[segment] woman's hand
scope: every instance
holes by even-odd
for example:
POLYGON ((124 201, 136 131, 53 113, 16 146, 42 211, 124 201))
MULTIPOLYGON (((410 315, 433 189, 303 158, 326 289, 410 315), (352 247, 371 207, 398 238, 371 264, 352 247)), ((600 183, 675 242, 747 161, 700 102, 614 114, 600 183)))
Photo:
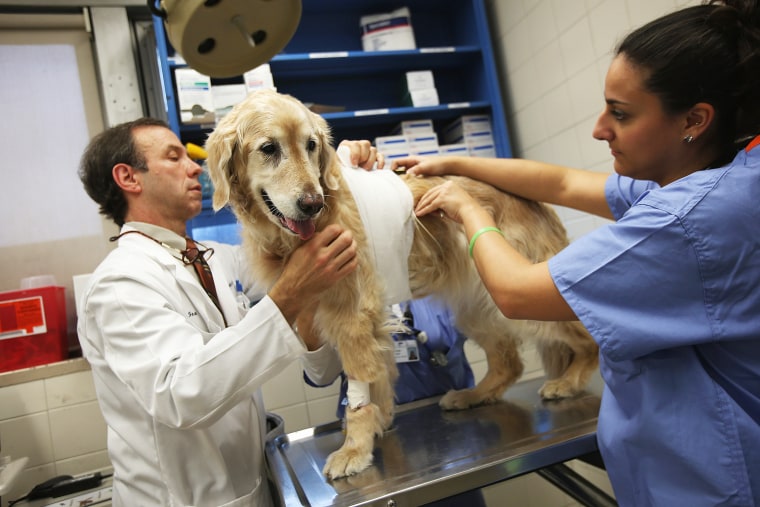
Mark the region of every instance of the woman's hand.
POLYGON ((464 216, 472 210, 480 208, 480 206, 472 196, 452 181, 447 182, 432 188, 421 197, 415 208, 415 214, 418 216, 423 216, 435 211, 443 212, 446 217, 459 223, 463 223, 464 216))
POLYGON ((344 140, 338 145, 348 148, 350 153, 350 162, 353 167, 360 167, 367 170, 371 170, 376 166, 377 169, 382 169, 384 166, 384 156, 367 140, 344 140))
POLYGON ((400 158, 393 161, 391 166, 391 170, 396 171, 403 169, 409 174, 417 176, 438 176, 448 174, 453 174, 451 161, 453 160, 452 157, 442 156, 434 156, 430 157, 418 156, 407 156, 409 157, 400 158))

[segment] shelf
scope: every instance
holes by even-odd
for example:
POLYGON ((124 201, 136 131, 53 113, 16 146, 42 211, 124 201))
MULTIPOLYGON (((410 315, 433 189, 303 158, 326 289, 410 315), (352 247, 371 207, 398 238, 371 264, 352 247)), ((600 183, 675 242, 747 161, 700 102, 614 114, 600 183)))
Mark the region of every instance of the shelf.
MULTIPOLYGON (((459 66, 480 55, 481 51, 477 46, 461 46, 459 47, 444 47, 424 48, 413 50, 372 52, 356 51, 345 51, 281 54, 274 57, 269 63, 273 73, 279 77, 307 77, 311 75, 322 77, 327 73, 345 75, 367 72, 379 73, 391 70, 395 72, 415 69, 422 66, 426 68, 443 68, 459 66), (350 59, 350 65, 345 64, 350 59)), ((168 59, 169 69, 183 68, 187 66, 182 59, 168 59)))
MULTIPOLYGON (((491 118, 495 152, 500 157, 511 157, 509 135, 501 98, 501 88, 495 66, 485 0, 406 0, 402 3, 390 0, 302 0, 303 11, 297 30, 284 49, 269 62, 275 85, 280 92, 291 95, 303 102, 333 107, 337 112, 321 114, 330 126, 334 142, 346 139, 370 139, 389 134, 403 120, 432 119, 441 144, 446 144, 440 137, 446 126, 462 115, 489 114, 491 118), (403 6, 408 6, 416 49, 384 51, 363 51, 360 21, 362 16, 393 11, 403 6), (433 107, 406 107, 405 72, 432 70, 440 105, 433 107)), ((173 59, 174 51, 166 37, 163 23, 155 18, 160 68, 163 79, 168 122, 183 141, 203 144, 215 125, 184 125, 180 124, 173 70, 187 66, 182 59, 173 59)), ((212 229, 215 222, 227 228, 233 220, 229 213, 209 214, 204 203, 204 213, 193 223, 212 229)), ((212 80, 212 86, 244 82, 242 76, 212 80)))
MULTIPOLYGON (((412 117, 442 118, 451 116, 453 111, 457 114, 468 114, 469 111, 489 109, 491 105, 485 101, 476 101, 445 104, 427 107, 400 107, 382 108, 326 113, 320 115, 333 125, 342 125, 348 123, 359 125, 391 121, 400 121, 405 118, 412 117)), ((210 132, 215 125, 186 124, 181 126, 182 131, 187 133, 202 132, 210 132)))
POLYGON ((490 103, 483 101, 461 102, 428 107, 402 107, 374 109, 321 114, 329 123, 336 126, 346 122, 358 125, 363 124, 362 120, 367 120, 367 123, 377 123, 378 119, 382 121, 400 121, 406 118, 424 117, 433 119, 450 117, 455 110, 455 115, 464 114, 471 110, 490 109, 490 103))

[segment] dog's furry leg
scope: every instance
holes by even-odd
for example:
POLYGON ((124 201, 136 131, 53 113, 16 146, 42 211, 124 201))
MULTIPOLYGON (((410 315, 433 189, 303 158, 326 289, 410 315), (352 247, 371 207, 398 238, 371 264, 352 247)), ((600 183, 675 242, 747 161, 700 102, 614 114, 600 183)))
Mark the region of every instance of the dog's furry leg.
POLYGON ((446 410, 460 410, 482 404, 492 403, 500 399, 506 389, 517 381, 523 373, 523 366, 516 341, 510 337, 503 336, 496 339, 492 336, 479 340, 478 336, 470 334, 469 338, 480 344, 486 354, 488 369, 483 379, 473 389, 454 390, 450 391, 439 401, 439 405, 446 410))
MULTIPOLYGON (((317 314, 322 331, 336 346, 343 362, 344 371, 350 378, 369 383, 371 403, 355 409, 348 407, 346 411, 346 438, 343 445, 329 456, 322 472, 329 478, 334 479, 358 473, 371 465, 375 436, 383 433, 392 423, 394 413, 393 384, 398 374, 393 357, 393 344, 387 324, 388 316, 386 312, 376 310, 383 305, 374 304, 360 305, 360 310, 342 315, 350 306, 335 299, 326 298, 317 314)), ((361 298, 370 297, 365 292, 361 298)))
POLYGON ((355 474, 365 470, 372 463, 372 452, 374 445, 374 437, 382 433, 381 415, 379 407, 373 403, 356 409, 346 408, 346 436, 343 444, 339 449, 328 456, 323 472, 326 477, 334 479, 355 474))
POLYGON ((584 389, 588 382, 590 376, 598 366, 598 346, 589 336, 587 331, 580 323, 574 322, 555 323, 561 328, 556 335, 565 337, 564 341, 548 340, 542 340, 537 348, 542 360, 547 379, 539 391, 542 398, 547 399, 556 399, 576 396, 584 389))
POLYGON ((381 374, 378 379, 370 384, 370 390, 372 402, 367 405, 354 409, 346 406, 345 425, 346 436, 342 446, 328 456, 323 472, 330 480, 359 473, 368 467, 372 461, 372 453, 374 446, 374 437, 382 435, 383 431, 389 427, 393 419, 394 406, 393 401, 393 385, 387 374, 381 374))
POLYGON ((388 428, 392 422, 394 413, 393 388, 393 377, 388 376, 396 371, 394 362, 393 368, 381 371, 380 378, 370 384, 370 390, 372 403, 356 409, 346 408, 346 419, 345 423, 346 435, 343 445, 339 449, 328 456, 323 472, 329 479, 334 479, 355 474, 363 471, 371 464, 375 436, 381 436, 384 430, 388 428))
POLYGON ((394 393, 394 387, 398 372, 393 355, 390 352, 386 354, 386 368, 383 372, 384 374, 376 381, 370 384, 370 396, 374 403, 376 403, 380 411, 381 423, 384 430, 389 428, 392 424, 395 412, 394 393))

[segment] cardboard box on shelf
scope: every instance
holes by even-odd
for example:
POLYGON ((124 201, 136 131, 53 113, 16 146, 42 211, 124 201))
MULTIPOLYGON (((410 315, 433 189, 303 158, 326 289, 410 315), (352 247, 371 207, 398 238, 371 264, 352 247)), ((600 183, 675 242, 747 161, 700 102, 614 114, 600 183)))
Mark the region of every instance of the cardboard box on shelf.
POLYGON ((403 152, 408 153, 408 138, 404 135, 393 135, 391 136, 379 136, 375 138, 374 143, 376 148, 384 153, 387 152, 403 152))
POLYGON ((423 70, 419 71, 409 71, 405 73, 405 90, 407 91, 422 90, 435 88, 435 84, 433 74, 431 70, 423 70))
POLYGON ((469 156, 469 151, 467 145, 463 143, 456 144, 445 144, 439 146, 439 155, 450 155, 465 156, 469 156))
POLYGON ((473 145, 494 144, 493 136, 491 131, 486 131, 482 132, 475 132, 467 133, 457 138, 452 138, 449 140, 449 144, 456 144, 463 143, 469 146, 473 145))
POLYGON ((190 68, 180 68, 175 70, 175 80, 177 88, 177 95, 180 112, 180 119, 183 124, 215 124, 215 119, 213 97, 211 89, 211 80, 209 76, 205 76, 190 68))
POLYGON ((490 115, 484 114, 482 115, 464 115, 456 119, 445 127, 443 137, 446 143, 451 144, 461 143, 465 138, 481 138, 486 135, 492 135, 492 128, 490 115))
POLYGON ((399 151, 383 151, 382 153, 385 159, 385 167, 390 169, 393 161, 410 156, 410 152, 401 150, 399 151))
POLYGON ((440 154, 439 147, 433 148, 426 148, 420 149, 410 150, 410 155, 421 156, 435 156, 440 154))
POLYGON ((396 125, 389 135, 418 135, 422 134, 433 133, 434 131, 433 121, 430 119, 421 119, 417 120, 413 120, 403 121, 396 125))
POLYGON ((243 74, 244 85, 248 94, 258 89, 276 89, 269 64, 265 63, 248 71, 243 74))
POLYGON ((211 88, 213 100, 215 119, 217 122, 225 116, 237 104, 245 99, 247 95, 246 85, 241 84, 227 84, 223 85, 213 85, 211 88))
POLYGON ((491 143, 476 144, 478 143, 468 145, 469 156, 474 157, 482 157, 495 158, 496 154, 495 145, 491 143))
POLYGON ((415 107, 430 107, 440 105, 438 94, 436 88, 428 88, 430 89, 411 90, 405 95, 402 101, 404 105, 415 107))
POLYGON ((65 287, 48 286, 12 291, 0 292, 0 372, 26 368, 65 360, 68 355, 67 322, 65 298, 65 287))
POLYGON ((410 153, 419 154, 422 152, 427 152, 433 150, 438 150, 438 140, 436 132, 414 135, 407 135, 407 143, 410 153))
POLYGON ((382 13, 364 16, 360 17, 360 24, 362 31, 362 46, 364 51, 383 51, 416 49, 416 45, 411 20, 409 8, 403 7, 388 13, 382 13))

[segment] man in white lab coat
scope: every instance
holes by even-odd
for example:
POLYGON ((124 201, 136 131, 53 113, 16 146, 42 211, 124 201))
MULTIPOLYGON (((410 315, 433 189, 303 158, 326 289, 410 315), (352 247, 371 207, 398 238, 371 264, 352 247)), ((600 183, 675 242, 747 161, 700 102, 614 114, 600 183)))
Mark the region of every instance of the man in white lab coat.
MULTIPOLYGON (((213 274, 219 307, 203 288, 186 249, 186 222, 201 212, 200 166, 189 158, 179 139, 162 120, 143 119, 113 127, 94 138, 83 155, 79 175, 89 195, 100 205, 100 211, 121 227, 117 247, 96 269, 83 296, 78 332, 84 355, 91 365, 99 403, 108 427, 108 452, 114 468, 113 501, 115 506, 250 506, 272 505, 263 453, 266 425, 260 387, 295 359, 302 358, 307 374, 318 383, 322 375, 335 375, 334 354, 319 349, 309 352, 293 328, 298 315, 315 301, 323 290, 356 269, 356 246, 350 233, 333 224, 300 247, 287 262, 282 275, 260 302, 248 310, 236 288, 247 283, 244 264, 239 247, 214 243, 197 244, 213 274)), ((371 164, 376 154, 367 141, 350 143, 353 155, 371 164)))

